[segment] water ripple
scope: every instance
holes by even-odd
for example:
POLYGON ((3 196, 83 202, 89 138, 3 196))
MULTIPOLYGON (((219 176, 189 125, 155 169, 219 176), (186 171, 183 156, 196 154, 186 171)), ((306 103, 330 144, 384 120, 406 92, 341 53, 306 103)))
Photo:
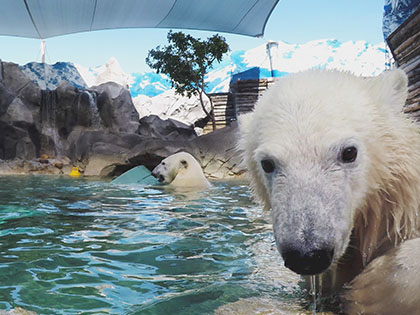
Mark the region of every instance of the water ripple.
POLYGON ((209 191, 197 194, 178 194, 166 189, 110 186, 107 182, 82 178, 35 176, 0 177, 0 310, 21 307, 42 314, 160 314, 164 313, 181 314, 212 314, 217 307, 242 298, 266 294, 273 298, 288 298, 296 287, 296 278, 291 277, 284 268, 273 243, 272 233, 264 213, 252 204, 247 186, 240 183, 217 183, 209 191))

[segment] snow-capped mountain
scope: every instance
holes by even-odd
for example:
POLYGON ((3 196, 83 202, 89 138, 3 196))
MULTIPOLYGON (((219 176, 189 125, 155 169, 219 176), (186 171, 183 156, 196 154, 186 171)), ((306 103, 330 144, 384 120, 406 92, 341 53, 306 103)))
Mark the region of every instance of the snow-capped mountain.
MULTIPOLYGON (((271 41, 252 49, 245 51, 233 51, 220 63, 215 65, 206 77, 207 87, 207 92, 212 93, 227 92, 231 83, 238 79, 254 79, 272 77, 278 77, 312 68, 334 68, 352 72, 357 75, 372 76, 380 74, 387 66, 385 43, 373 45, 363 41, 354 41, 342 42, 335 40, 327 39, 325 40, 316 40, 301 44, 291 44, 281 41, 277 42, 271 41)), ((167 76, 151 72, 149 73, 132 73, 134 83, 130 86, 132 96, 144 95, 152 97, 172 88, 167 76)))
POLYGON ((208 90, 212 93, 228 91, 230 82, 237 79, 252 79, 284 76, 290 73, 302 71, 306 69, 317 68, 338 69, 351 72, 357 75, 368 76, 374 76, 384 71, 386 62, 386 52, 384 43, 373 45, 363 41, 354 41, 342 42, 335 40, 328 39, 311 41, 304 44, 290 44, 282 41, 276 42, 272 41, 247 51, 237 51, 233 52, 219 65, 207 75, 208 90))
MULTIPOLYGON (((208 93, 228 92, 230 84, 236 80, 253 79, 284 76, 288 74, 312 68, 334 68, 352 72, 357 75, 368 76, 378 75, 386 68, 386 52, 384 43, 373 45, 363 41, 354 41, 342 42, 335 40, 328 39, 311 41, 303 44, 291 44, 281 41, 277 42, 271 41, 247 51, 234 51, 227 55, 221 63, 215 65, 206 78, 208 93)), ((188 124, 204 116, 199 101, 195 96, 190 99, 176 95, 171 88, 171 84, 167 76, 153 72, 141 73, 126 73, 115 58, 111 57, 105 65, 92 68, 60 62, 53 65, 30 63, 20 68, 43 88, 52 89, 56 88, 62 81, 66 81, 78 88, 86 88, 110 81, 116 82, 130 89, 134 104, 141 117, 150 114, 157 114, 164 118, 175 118, 188 124)))
POLYGON ((132 76, 124 72, 119 63, 115 57, 111 57, 104 65, 93 68, 87 68, 81 65, 76 64, 75 66, 85 81, 88 86, 96 86, 106 82, 115 82, 123 86, 128 88, 132 85, 134 81, 132 76))
POLYGON ((92 67, 88 68, 84 66, 76 64, 75 66, 86 83, 89 87, 110 81, 115 82, 130 89, 132 97, 135 97, 139 95, 146 95, 150 97, 156 96, 165 91, 171 89, 171 84, 168 77, 166 75, 158 74, 154 72, 140 73, 135 73, 129 74, 124 71, 115 57, 111 57, 103 66, 92 67))
POLYGON ((146 95, 152 97, 156 96, 166 91, 171 89, 171 84, 168 77, 165 75, 152 72, 146 73, 133 73, 132 75, 133 79, 133 83, 130 88, 131 95, 134 97, 141 95, 146 95))
MULTIPOLYGON (((230 82, 239 79, 252 79, 283 76, 292 73, 316 67, 321 68, 334 68, 349 71, 358 75, 369 76, 377 75, 385 69, 386 59, 386 52, 384 43, 373 45, 363 41, 355 41, 341 42, 336 40, 327 39, 311 41, 303 44, 291 44, 280 41, 276 42, 272 41, 249 50, 234 51, 227 55, 221 63, 215 65, 206 78, 207 86, 207 93, 228 92, 230 82)), ((153 72, 141 73, 133 72, 129 74, 125 72, 115 58, 111 57, 105 65, 89 68, 79 65, 61 62, 51 65, 32 63, 22 66, 22 70, 41 86, 50 89, 55 88, 60 82, 64 80, 79 88, 84 88, 110 81, 116 82, 130 89, 132 97, 143 95, 154 97, 166 91, 171 89, 171 84, 167 76, 153 72)))
MULTIPOLYGON (((247 51, 235 51, 231 53, 219 64, 215 65, 206 77, 207 91, 211 93, 228 92, 231 83, 239 79, 253 79, 284 76, 288 74, 314 68, 333 68, 351 72, 357 75, 372 76, 380 74, 386 67, 386 52, 384 43, 372 45, 362 41, 355 41, 343 42, 328 39, 311 41, 304 44, 290 44, 283 42, 270 42, 247 51)), ((135 83, 130 88, 134 103, 141 117, 148 114, 156 114, 163 117, 175 118, 188 124, 197 119, 202 117, 203 113, 196 97, 189 99, 178 96, 171 89, 170 83, 166 76, 154 73, 152 74, 133 74, 135 83)))

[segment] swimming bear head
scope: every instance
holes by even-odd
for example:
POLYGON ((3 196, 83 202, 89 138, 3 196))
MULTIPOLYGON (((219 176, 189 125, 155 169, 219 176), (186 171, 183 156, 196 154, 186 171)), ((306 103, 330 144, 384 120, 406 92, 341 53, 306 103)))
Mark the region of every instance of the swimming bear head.
POLYGON ((153 169, 152 175, 164 184, 168 184, 175 187, 189 187, 196 188, 209 187, 210 184, 204 175, 201 166, 193 156, 186 152, 179 152, 169 156, 153 169))

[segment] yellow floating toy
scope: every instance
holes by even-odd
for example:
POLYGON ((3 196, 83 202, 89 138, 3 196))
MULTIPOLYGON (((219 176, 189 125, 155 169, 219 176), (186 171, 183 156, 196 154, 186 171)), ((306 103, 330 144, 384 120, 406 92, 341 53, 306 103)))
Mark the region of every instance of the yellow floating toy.
POLYGON ((70 176, 74 177, 78 177, 82 174, 79 171, 78 167, 72 167, 71 172, 69 174, 70 176))

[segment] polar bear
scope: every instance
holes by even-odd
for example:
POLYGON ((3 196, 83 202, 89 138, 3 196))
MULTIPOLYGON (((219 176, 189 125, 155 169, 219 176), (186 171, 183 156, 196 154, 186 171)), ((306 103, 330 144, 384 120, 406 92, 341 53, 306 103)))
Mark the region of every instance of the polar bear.
POLYGON ((163 184, 168 184, 174 187, 181 187, 199 189, 210 187, 211 185, 204 175, 201 166, 193 156, 186 152, 178 152, 166 158, 158 165, 153 169, 152 174, 155 177, 163 184))
POLYGON ((317 275, 322 281, 322 294, 337 293, 342 299, 343 310, 351 314, 420 314, 420 243, 418 239, 420 226, 420 136, 418 127, 401 112, 407 96, 407 77, 402 70, 388 71, 375 78, 361 78, 346 72, 331 70, 310 70, 281 78, 260 98, 253 112, 239 117, 240 138, 239 146, 250 177, 253 194, 271 214, 276 245, 283 258, 285 266, 301 275, 317 275))

